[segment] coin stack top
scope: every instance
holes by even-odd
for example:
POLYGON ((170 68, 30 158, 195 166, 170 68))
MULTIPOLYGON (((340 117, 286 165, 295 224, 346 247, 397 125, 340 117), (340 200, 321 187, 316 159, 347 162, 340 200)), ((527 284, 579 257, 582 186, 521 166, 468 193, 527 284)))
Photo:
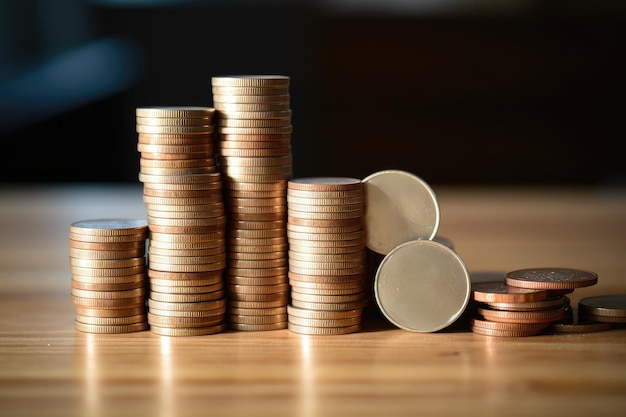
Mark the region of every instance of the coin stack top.
POLYGON ((146 240, 148 236, 147 224, 144 220, 128 219, 95 219, 74 222, 70 225, 69 240, 69 253, 71 280, 71 298, 76 310, 75 328, 80 331, 91 333, 129 333, 148 329, 145 303, 147 291, 146 266, 146 240))
POLYGON ((225 217, 221 174, 217 166, 214 132, 214 108, 197 106, 163 106, 159 107, 141 107, 136 109, 136 123, 138 135, 138 150, 141 154, 139 179, 143 184, 143 199, 147 207, 149 236, 148 257, 148 274, 150 286, 148 302, 148 320, 151 332, 166 336, 188 336, 220 333, 225 327, 226 303, 223 276, 226 260, 225 217))
POLYGON ((332 335, 354 333, 362 329, 363 308, 369 303, 369 289, 366 278, 365 254, 365 231, 363 227, 364 197, 363 183, 359 179, 347 177, 309 177, 289 180, 287 188, 287 234, 289 245, 289 282, 291 286, 291 302, 288 308, 288 329, 299 334, 332 335))
POLYGON ((257 331, 283 329, 287 327, 287 306, 289 294, 287 275, 286 198, 286 183, 292 175, 291 135, 292 131, 289 89, 290 77, 282 75, 234 75, 212 77, 211 81, 214 105, 216 112, 220 170, 225 180, 225 203, 229 221, 227 227, 227 263, 226 276, 228 300, 228 321, 232 330, 257 331))

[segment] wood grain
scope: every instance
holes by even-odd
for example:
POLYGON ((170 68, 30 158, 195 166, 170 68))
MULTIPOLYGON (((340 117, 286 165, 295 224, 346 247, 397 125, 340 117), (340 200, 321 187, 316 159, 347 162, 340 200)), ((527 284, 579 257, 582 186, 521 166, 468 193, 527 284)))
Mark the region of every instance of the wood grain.
MULTIPOLYGON (((69 299, 70 281, 67 240, 70 222, 99 217, 145 217, 140 187, 134 186, 63 186, 0 189, 0 399, 2 416, 118 416, 131 415, 176 416, 379 416, 428 415, 491 416, 514 415, 623 416, 626 411, 626 326, 599 333, 545 335, 522 338, 485 337, 458 328, 423 334, 397 329, 374 313, 368 314, 363 332, 337 336, 301 336, 285 330, 266 332, 225 332, 217 335, 179 338, 158 337, 148 331, 124 335, 87 334, 73 330, 74 308, 69 299)), ((440 234, 450 239, 471 272, 499 272, 534 266, 557 266, 583 268, 599 273, 598 284, 571 293, 572 304, 584 296, 626 292, 626 192, 598 189, 454 188, 435 188, 441 208, 440 234)))

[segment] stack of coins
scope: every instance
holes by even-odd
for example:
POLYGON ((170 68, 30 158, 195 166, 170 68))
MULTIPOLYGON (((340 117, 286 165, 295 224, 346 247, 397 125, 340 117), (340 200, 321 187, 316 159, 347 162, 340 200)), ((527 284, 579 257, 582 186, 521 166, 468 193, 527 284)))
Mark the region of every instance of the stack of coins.
POLYGON ((288 328, 295 333, 327 335, 352 333, 361 330, 363 308, 369 303, 369 294, 366 276, 366 262, 365 231, 363 227, 364 201, 364 187, 360 179, 340 177, 312 177, 289 180, 287 188, 287 198, 288 216, 287 221, 289 280, 291 287, 291 303, 288 307, 288 328))
POLYGON ((185 336, 215 334, 225 329, 226 298, 223 279, 226 257, 225 229, 226 219, 223 200, 221 174, 217 166, 214 133, 214 109, 210 107, 184 107, 145 107, 136 109, 138 150, 141 154, 139 180, 144 184, 143 199, 147 207, 149 235, 148 258, 148 274, 150 287, 148 303, 148 320, 152 333, 168 336, 185 336))
POLYGON ((76 310, 75 329, 91 333, 129 333, 148 329, 145 304, 147 291, 146 268, 146 240, 148 236, 147 224, 144 220, 124 219, 98 219, 74 222, 70 225, 69 242, 69 258, 72 277, 71 298, 76 310))
POLYGON ((289 77, 278 75, 213 76, 212 81, 213 100, 217 118, 220 169, 225 180, 226 207, 229 220, 227 231, 228 264, 226 277, 228 300, 228 321, 232 330, 257 331, 283 329, 287 327, 287 307, 289 296, 289 288, 287 276, 286 197, 286 183, 292 176, 291 136, 292 130, 289 94, 289 77))
POLYGON ((492 336, 515 337, 532 336, 542 334, 555 323, 565 320, 570 310, 568 294, 572 292, 577 288, 593 285, 597 282, 597 274, 588 271, 566 268, 528 268, 509 272, 504 275, 504 282, 496 282, 473 285, 474 315, 471 321, 472 331, 480 334, 492 336))
POLYGON ((583 298, 578 303, 578 313, 582 320, 610 324, 626 323, 626 295, 617 294, 611 295, 601 295, 583 298))

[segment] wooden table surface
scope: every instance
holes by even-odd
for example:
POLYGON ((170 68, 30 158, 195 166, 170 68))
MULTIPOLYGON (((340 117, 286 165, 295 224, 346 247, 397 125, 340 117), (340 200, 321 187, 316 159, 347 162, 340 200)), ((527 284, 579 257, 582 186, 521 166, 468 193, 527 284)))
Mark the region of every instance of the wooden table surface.
MULTIPOLYGON (((160 337, 147 331, 122 335, 84 334, 74 329, 74 307, 70 301, 70 279, 67 241, 70 222, 99 217, 145 217, 141 185, 99 186, 67 185, 0 188, 0 415, 5 416, 255 416, 396 416, 407 415, 512 416, 517 415, 626 416, 626 326, 598 333, 554 334, 520 338, 488 337, 461 330, 419 334, 396 328, 376 315, 366 317, 363 332, 338 336, 303 336, 284 330, 261 332, 227 331, 216 335, 192 337, 160 337)), ((626 294, 626 191, 595 188, 476 188, 434 187, 441 209, 440 235, 450 239, 472 274, 547 266, 581 268, 599 273, 598 283, 569 294, 573 306, 587 295, 626 294)))

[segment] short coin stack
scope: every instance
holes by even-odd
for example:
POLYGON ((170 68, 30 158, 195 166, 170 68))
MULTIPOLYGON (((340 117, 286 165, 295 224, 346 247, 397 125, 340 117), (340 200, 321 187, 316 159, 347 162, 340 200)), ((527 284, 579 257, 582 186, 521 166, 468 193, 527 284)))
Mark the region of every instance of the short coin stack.
POLYGON ((327 335, 352 333, 361 330, 363 308, 369 303, 369 290, 366 277, 366 262, 365 231, 363 227, 364 201, 364 187, 360 179, 339 177, 313 177, 289 180, 287 191, 287 201, 288 213, 287 224, 289 247, 289 282, 291 286, 291 303, 288 307, 288 328, 295 333, 327 335))
POLYGON ((139 179, 144 185, 143 199, 147 206, 149 235, 148 258, 148 273, 150 288, 148 303, 148 320, 152 333, 168 336, 185 336, 215 334, 225 329, 226 299, 223 278, 226 257, 225 230, 226 219, 223 200, 221 174, 217 168, 214 138, 214 109, 210 107, 184 107, 145 107, 136 109, 138 140, 138 150, 141 154, 139 179))
POLYGON ((147 291, 146 266, 146 240, 148 236, 147 224, 144 220, 124 219, 98 219, 74 222, 70 225, 69 242, 69 257, 72 280, 71 299, 76 308, 75 329, 90 333, 129 333, 148 329, 145 304, 147 291))
POLYGON ((586 287, 597 283, 597 274, 588 271, 566 268, 528 268, 509 272, 505 274, 503 282, 477 284, 473 286, 473 299, 475 303, 475 315, 472 319, 472 331, 476 333, 493 336, 516 337, 539 335, 545 332, 551 325, 564 319, 569 306, 569 298, 565 295, 572 292, 576 288, 586 287))
POLYGON ((611 295, 601 295, 583 298, 578 302, 578 315, 584 320, 611 324, 626 323, 626 295, 617 294, 611 295))
POLYGON ((291 136, 292 131, 289 92, 289 77, 279 75, 213 76, 212 81, 213 101, 217 116, 220 169, 225 179, 225 192, 227 213, 229 220, 227 231, 228 266, 226 275, 228 300, 228 321, 232 330, 257 331, 283 329, 287 327, 287 307, 289 295, 287 272, 286 200, 286 182, 292 175, 291 136))

